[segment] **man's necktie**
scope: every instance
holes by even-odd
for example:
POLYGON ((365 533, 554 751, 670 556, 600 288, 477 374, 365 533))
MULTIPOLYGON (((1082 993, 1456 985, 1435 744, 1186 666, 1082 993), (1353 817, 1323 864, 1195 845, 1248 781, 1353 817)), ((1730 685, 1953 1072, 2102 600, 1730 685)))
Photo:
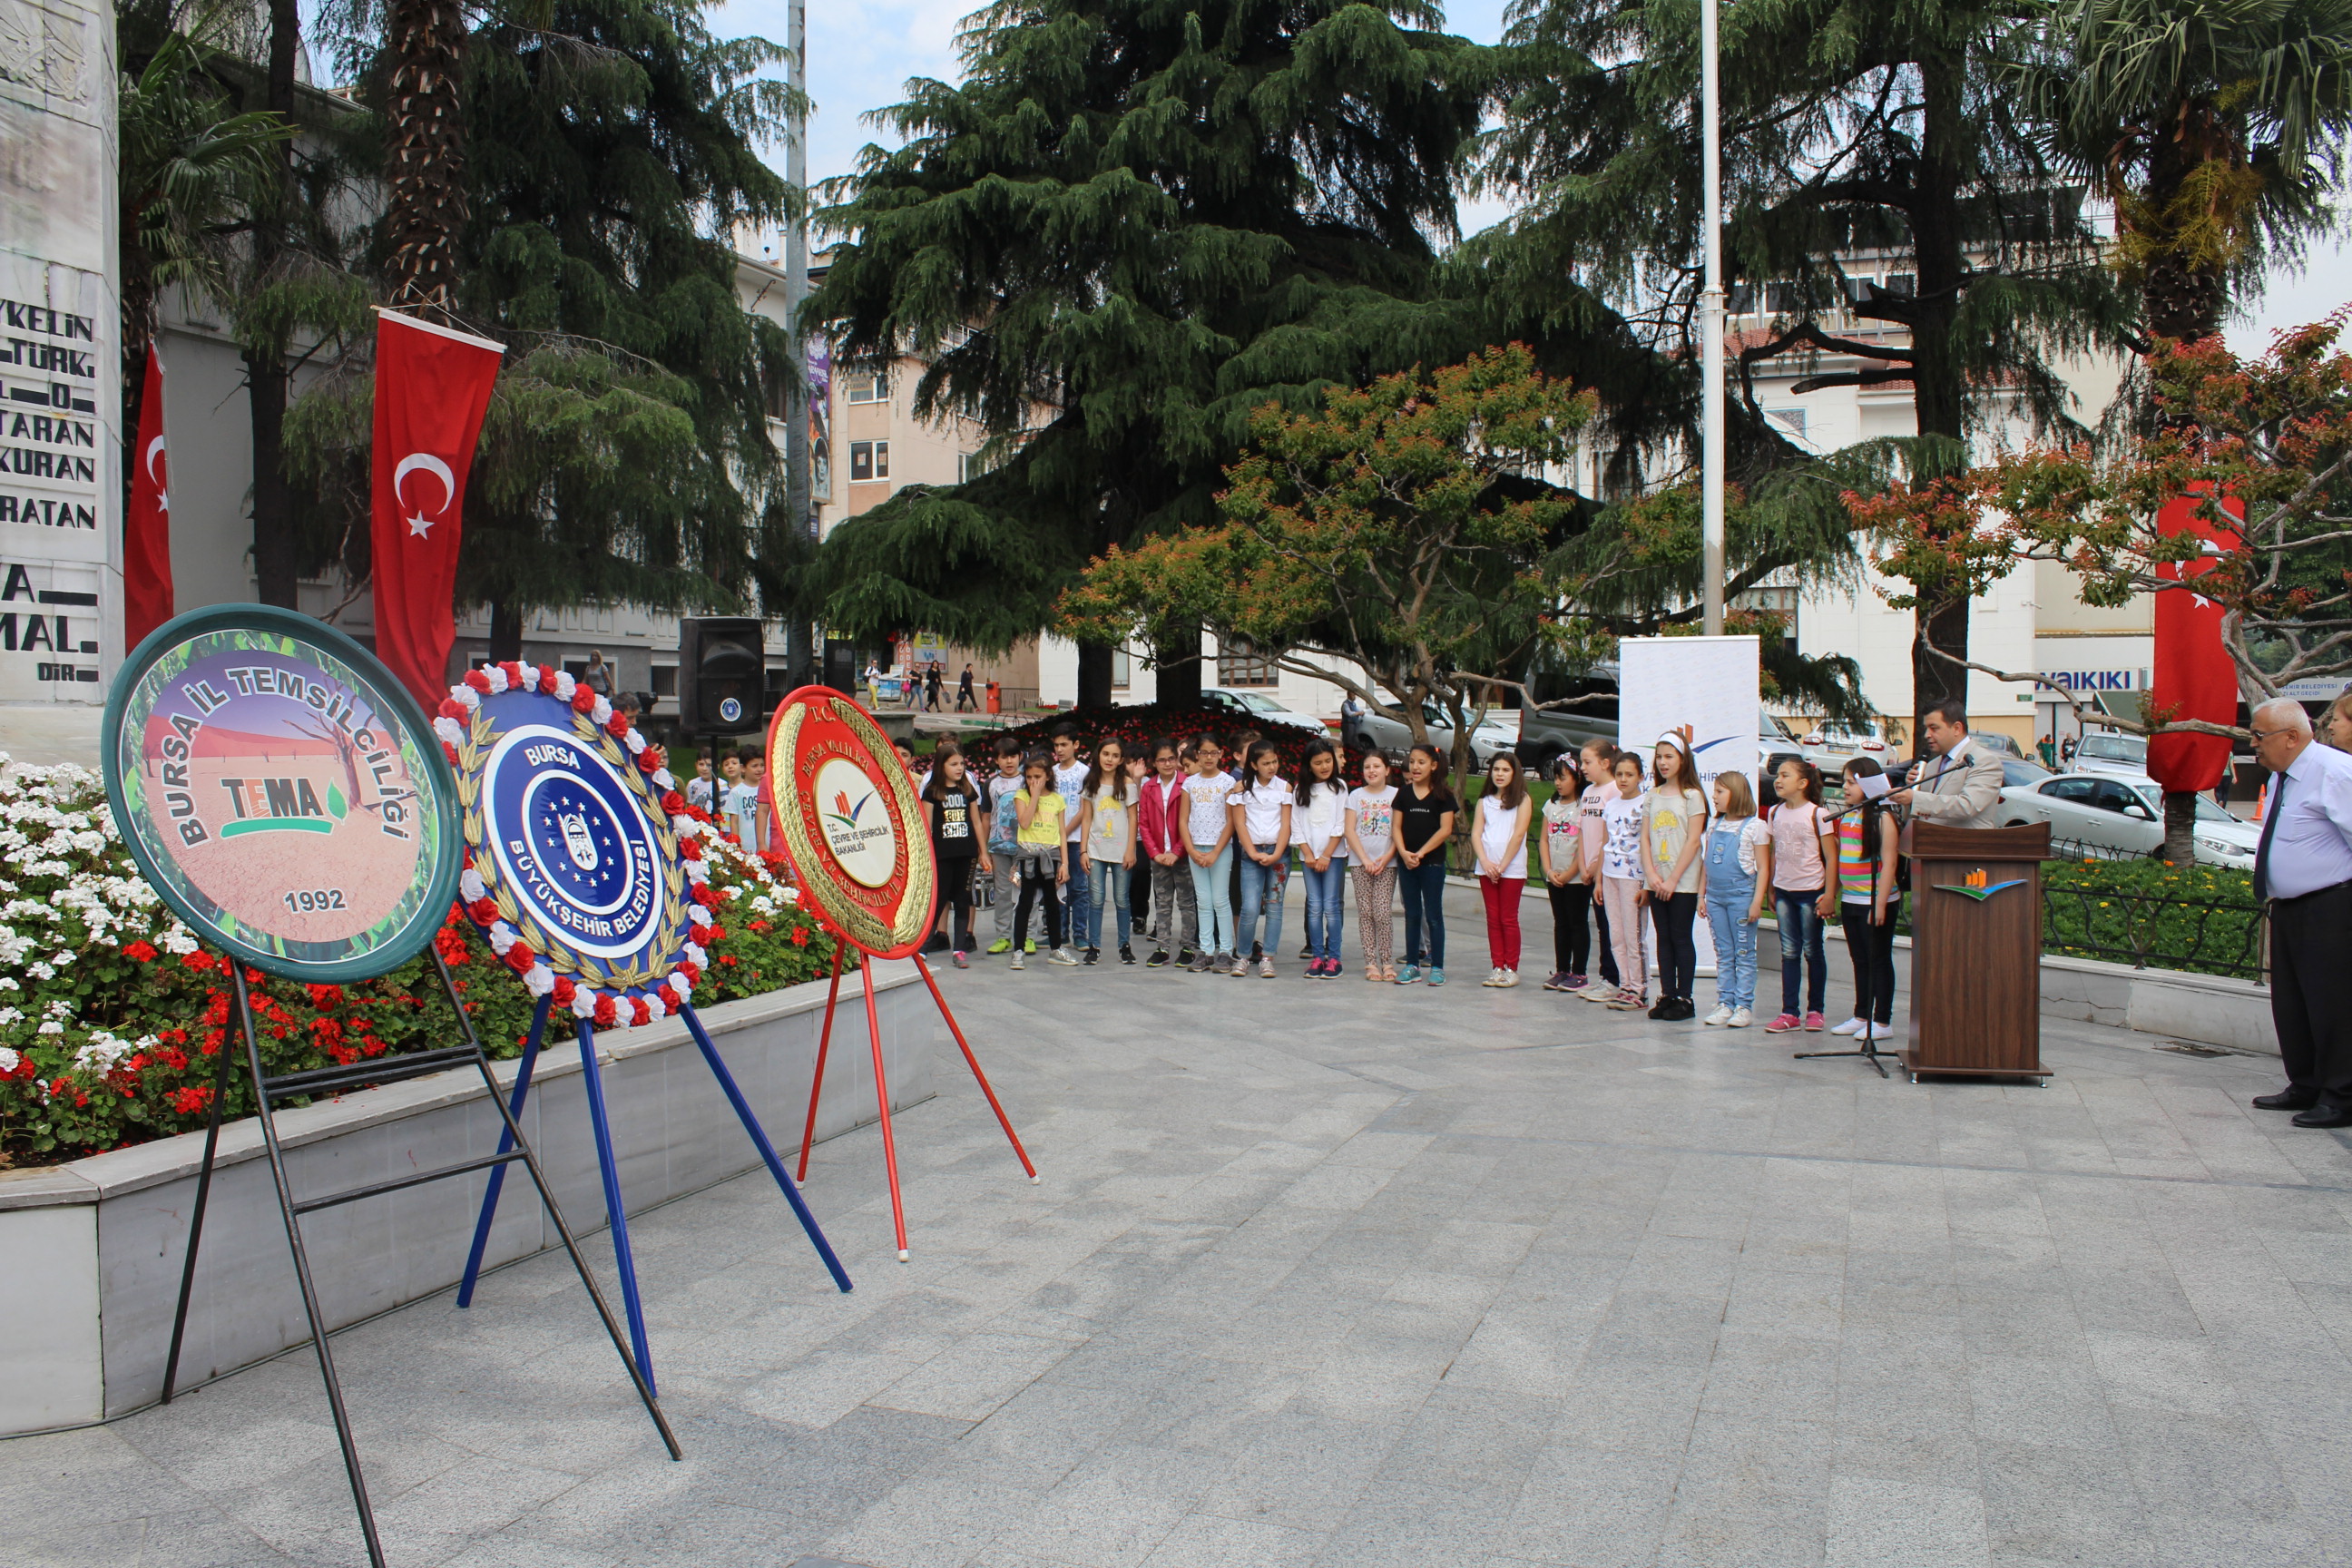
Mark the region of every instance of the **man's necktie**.
POLYGON ((2267 869, 2273 838, 2280 818, 2284 795, 2289 781, 2288 773, 2281 773, 2276 777, 2266 806, 2263 826, 2259 841, 2252 884, 2255 901, 2259 906, 2269 899, 2267 869))

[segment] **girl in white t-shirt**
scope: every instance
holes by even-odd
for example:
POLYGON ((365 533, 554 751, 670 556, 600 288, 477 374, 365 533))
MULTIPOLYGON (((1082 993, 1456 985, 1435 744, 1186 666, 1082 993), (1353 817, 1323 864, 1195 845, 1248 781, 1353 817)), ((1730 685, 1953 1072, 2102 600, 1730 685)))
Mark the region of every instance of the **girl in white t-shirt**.
POLYGON ((1621 752, 1612 765, 1615 794, 1603 801, 1602 887, 1610 935, 1621 983, 1606 1005, 1615 1010, 1645 1011, 1647 967, 1643 926, 1644 895, 1641 853, 1644 814, 1643 769, 1639 756, 1621 752))
POLYGON ((1247 974, 1247 947, 1255 942, 1261 913, 1265 921, 1258 972, 1262 978, 1275 977, 1274 958, 1278 948, 1296 791, 1279 775, 1280 755, 1270 742, 1252 742, 1245 758, 1244 782, 1234 789, 1231 812, 1235 839, 1240 847, 1240 904, 1232 973, 1236 977, 1247 974))
POLYGON ((1293 817, 1294 833, 1298 843, 1306 893, 1308 958, 1305 977, 1319 979, 1337 978, 1341 972, 1339 951, 1348 854, 1345 834, 1348 787, 1340 775, 1339 752, 1329 741, 1318 738, 1307 743, 1293 817))
POLYGON ((1474 847, 1479 887, 1486 909, 1492 969, 1484 984, 1502 989, 1517 985, 1521 943, 1519 911, 1527 877, 1527 838, 1533 805, 1514 752, 1498 751, 1490 761, 1486 780, 1478 800, 1474 847))
POLYGON ((1543 984, 1548 991, 1578 991, 1586 987, 1591 948, 1591 929, 1588 912, 1592 890, 1584 872, 1582 844, 1583 802, 1576 753, 1562 752, 1553 764, 1553 794, 1540 813, 1539 860, 1554 920, 1555 967, 1543 984))
POLYGON ((1183 841, 1191 862, 1200 928, 1201 951, 1190 972, 1205 973, 1230 963, 1234 922, 1229 885, 1234 857, 1232 816, 1233 779, 1223 772, 1222 745, 1214 734, 1197 735, 1186 757, 1194 771, 1183 783, 1184 812, 1183 841))
POLYGON ((1395 880, 1393 805, 1397 792, 1390 779, 1391 768, 1384 755, 1370 751, 1361 763, 1363 784, 1347 795, 1344 833, 1354 893, 1359 910, 1360 941, 1365 953, 1367 981, 1394 983, 1397 973, 1392 959, 1392 902, 1395 880))

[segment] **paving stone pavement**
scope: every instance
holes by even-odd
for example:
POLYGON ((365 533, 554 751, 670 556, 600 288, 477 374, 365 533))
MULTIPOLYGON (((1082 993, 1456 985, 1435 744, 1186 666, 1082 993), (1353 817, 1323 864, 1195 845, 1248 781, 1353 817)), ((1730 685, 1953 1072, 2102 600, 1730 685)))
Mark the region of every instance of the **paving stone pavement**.
MULTIPOLYGON (((1881 1081, 1858 1063, 1791 1061, 1791 1039, 1651 1023, 1541 992, 1479 989, 1480 926, 1456 894, 1454 984, 1441 991, 1301 981, 1292 956, 1275 983, 1112 967, 942 976, 1045 1176, 1024 1182, 968 1076, 898 1121, 914 1261, 896 1263, 875 1131, 822 1147, 809 1194, 859 1285, 835 1295, 764 1175, 741 1178, 635 1221, 659 1375, 687 1458, 667 1463, 559 1255, 498 1272, 469 1312, 439 1295, 335 1341, 393 1562, 464 1568, 841 1564, 913 1568, 1824 1564, 1828 1568, 2340 1563, 2352 1557, 2345 1462, 2352 1432, 2352 1149, 2243 1103, 2277 1084, 2274 1061, 2168 1055, 2148 1036, 2051 1025, 2049 1088, 1881 1081)), ((313 1363, 298 1352, 109 1426, 0 1444, 0 1563, 12 1568, 363 1563, 313 1363)))

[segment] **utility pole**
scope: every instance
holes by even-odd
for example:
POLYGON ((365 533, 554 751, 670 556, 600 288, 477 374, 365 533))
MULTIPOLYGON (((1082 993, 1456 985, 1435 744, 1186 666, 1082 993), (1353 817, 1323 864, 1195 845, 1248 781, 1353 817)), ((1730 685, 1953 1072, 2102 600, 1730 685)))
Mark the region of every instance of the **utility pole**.
MULTIPOLYGON (((816 520, 813 501, 807 343, 799 326, 800 310, 809 292, 809 252, 805 207, 807 175, 807 120, 804 106, 807 85, 805 0, 790 0, 788 14, 788 82, 795 96, 786 157, 786 175, 803 208, 788 223, 784 239, 785 297, 792 352, 791 383, 786 398, 786 507, 791 528, 803 539, 814 543, 816 520)), ((821 679, 811 625, 796 613, 786 624, 785 652, 789 682, 795 687, 821 679)))
POLYGON ((1726 477, 1725 315, 1721 237, 1722 216, 1718 39, 1718 0, 1701 0, 1702 71, 1704 276, 1701 300, 1702 447, 1703 629, 1706 636, 1722 636, 1725 623, 1725 492, 1726 477))

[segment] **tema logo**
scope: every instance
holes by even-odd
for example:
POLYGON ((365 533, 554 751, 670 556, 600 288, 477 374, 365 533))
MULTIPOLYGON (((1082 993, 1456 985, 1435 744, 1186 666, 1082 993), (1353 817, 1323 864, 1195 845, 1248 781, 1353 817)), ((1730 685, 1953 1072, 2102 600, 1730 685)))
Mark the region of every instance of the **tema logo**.
POLYGON ((1988 873, 1979 867, 1969 873, 1959 884, 1944 884, 1946 890, 1962 894, 1980 902, 2001 891, 2025 884, 2025 879, 2020 879, 1988 885, 1988 873))

